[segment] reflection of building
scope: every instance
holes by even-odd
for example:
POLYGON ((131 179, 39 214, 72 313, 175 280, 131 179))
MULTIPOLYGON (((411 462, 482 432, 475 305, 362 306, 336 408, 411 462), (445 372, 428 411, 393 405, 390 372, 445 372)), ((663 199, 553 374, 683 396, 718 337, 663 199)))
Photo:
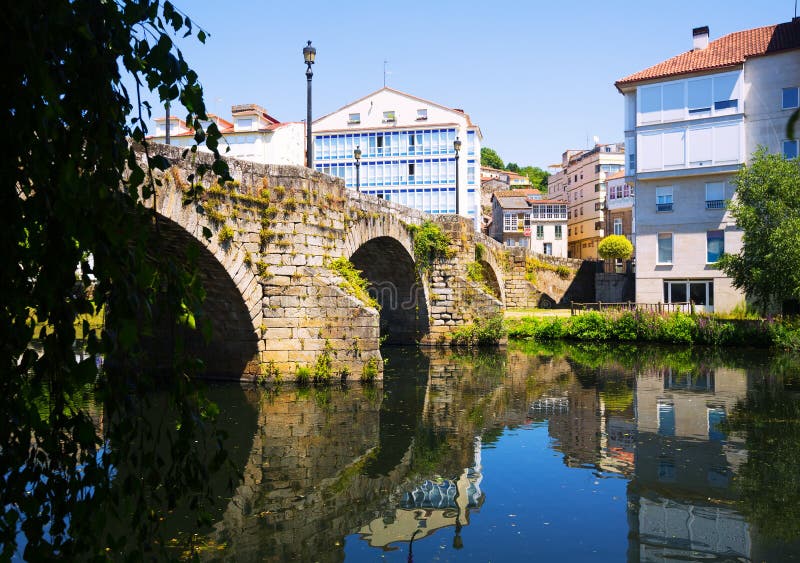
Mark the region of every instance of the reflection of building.
POLYGON ((751 549, 750 530, 742 515, 727 506, 736 498, 731 483, 733 472, 744 458, 743 445, 722 432, 721 423, 739 400, 747 394, 747 376, 742 370, 701 368, 691 372, 668 368, 643 374, 637 378, 636 401, 638 420, 634 478, 628 487, 631 548, 640 561, 662 561, 670 558, 683 559, 710 558, 718 556, 750 558, 751 549))
POLYGON ((399 507, 370 522, 359 530, 360 537, 374 547, 389 548, 391 544, 405 542, 426 537, 443 528, 453 526, 459 535, 461 526, 469 524, 470 510, 479 509, 485 499, 479 486, 482 479, 480 462, 481 456, 481 439, 476 437, 475 448, 475 464, 470 468, 464 469, 457 480, 426 481, 410 490, 404 491, 399 507))

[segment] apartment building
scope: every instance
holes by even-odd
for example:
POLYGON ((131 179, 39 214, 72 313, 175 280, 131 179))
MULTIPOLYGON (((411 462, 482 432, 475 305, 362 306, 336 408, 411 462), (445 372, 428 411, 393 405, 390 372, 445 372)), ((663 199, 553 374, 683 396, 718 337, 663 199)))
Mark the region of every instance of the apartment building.
POLYGON ((633 219, 634 201, 634 184, 626 179, 624 169, 606 177, 605 223, 609 234, 624 236, 634 244, 635 232, 635 223, 633 219))
POLYGON ((343 178, 347 187, 433 214, 457 213, 473 219, 477 230, 480 224, 480 144, 482 136, 479 128, 463 110, 451 108, 385 87, 314 121, 312 127, 314 142, 314 166, 317 170, 343 178), (360 161, 355 158, 355 149, 360 150, 360 161), (458 155, 455 148, 457 140, 460 144, 458 155))
POLYGON ((548 189, 549 197, 567 200, 568 206, 568 257, 580 259, 598 259, 597 245, 606 233, 604 210, 607 177, 623 169, 625 160, 623 143, 597 144, 590 150, 568 150, 563 153, 561 164, 550 167, 557 169, 548 179, 548 189))
POLYGON ((492 220, 489 227, 489 236, 507 246, 519 246, 528 248, 535 252, 562 257, 566 257, 567 249, 566 225, 567 217, 567 201, 556 199, 543 199, 540 191, 536 189, 514 189, 516 190, 497 191, 492 194, 492 220))
MULTIPOLYGON (((208 114, 209 120, 204 125, 214 122, 223 136, 219 144, 220 153, 226 156, 264 164, 304 165, 304 125, 300 122, 281 122, 257 104, 240 104, 231 107, 232 119, 228 120, 214 114, 208 114)), ((187 147, 194 145, 194 130, 176 116, 170 116, 169 121, 170 144, 187 147)), ((149 140, 160 143, 166 143, 167 123, 166 116, 155 118, 155 133, 149 140)), ((200 144, 199 150, 209 152, 204 144, 200 144)))
POLYGON ((691 50, 615 82, 625 99, 626 178, 636 184, 635 218, 637 263, 636 274, 636 299, 640 302, 694 302, 701 310, 725 312, 744 302, 745 297, 714 264, 724 252, 735 253, 741 250, 742 236, 726 207, 734 193, 733 177, 759 145, 791 157, 797 156, 797 141, 785 138, 787 119, 797 105, 800 80, 800 18, 791 22, 741 31, 710 41, 708 27, 693 29, 691 50))

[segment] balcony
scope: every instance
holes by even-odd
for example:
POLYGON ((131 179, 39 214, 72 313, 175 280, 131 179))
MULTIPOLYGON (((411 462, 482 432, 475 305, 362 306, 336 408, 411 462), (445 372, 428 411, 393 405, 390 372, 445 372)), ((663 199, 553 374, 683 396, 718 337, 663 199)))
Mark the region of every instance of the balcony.
POLYGON ((656 211, 659 212, 672 212, 673 210, 673 203, 669 202, 671 203, 660 203, 656 204, 656 211))
POLYGON ((725 200, 706 200, 705 205, 707 210, 708 209, 721 209, 725 208, 725 200))

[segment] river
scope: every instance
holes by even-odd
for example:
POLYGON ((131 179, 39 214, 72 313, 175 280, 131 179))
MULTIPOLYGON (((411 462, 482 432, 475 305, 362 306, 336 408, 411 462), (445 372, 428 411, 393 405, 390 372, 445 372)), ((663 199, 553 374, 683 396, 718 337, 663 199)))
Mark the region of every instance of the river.
POLYGON ((287 385, 277 391, 228 385, 213 386, 209 392, 222 411, 220 424, 230 432, 229 448, 244 475, 233 491, 222 492, 213 528, 188 531, 183 521, 173 522, 176 537, 201 532, 203 560, 270 561, 690 561, 800 561, 800 364, 796 358, 755 352, 683 348, 512 343, 507 350, 477 353, 427 352, 411 348, 385 348, 387 361, 383 386, 299 390, 287 385))

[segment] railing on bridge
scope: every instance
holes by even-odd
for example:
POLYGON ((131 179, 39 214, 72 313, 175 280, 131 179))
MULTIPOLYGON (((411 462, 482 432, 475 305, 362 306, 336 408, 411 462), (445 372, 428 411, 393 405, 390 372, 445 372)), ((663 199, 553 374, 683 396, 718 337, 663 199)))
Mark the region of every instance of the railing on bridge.
POLYGON ((687 312, 693 314, 695 313, 695 303, 692 301, 686 302, 664 303, 640 303, 630 301, 626 302, 608 303, 604 302, 584 303, 571 303, 571 315, 577 315, 589 311, 645 311, 659 313, 657 314, 676 312, 687 312))

